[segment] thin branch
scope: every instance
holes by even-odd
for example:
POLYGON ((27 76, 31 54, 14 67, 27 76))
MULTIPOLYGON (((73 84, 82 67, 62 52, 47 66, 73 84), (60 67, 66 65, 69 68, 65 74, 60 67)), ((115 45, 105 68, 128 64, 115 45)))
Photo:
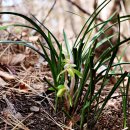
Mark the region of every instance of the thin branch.
MULTIPOLYGON (((85 14, 90 15, 88 16, 92 15, 87 11, 78 5, 74 2, 70 0, 67 0, 67 1, 76 7, 82 12, 85 14)), ((101 21, 102 22, 104 21, 100 18, 97 18, 97 20, 101 21)))
MULTIPOLYGON (((52 11, 57 1, 58 0, 54 0, 54 2, 48 12, 46 16, 41 22, 42 23, 44 23, 52 11)), ((37 33, 38 32, 34 30, 30 33, 33 35, 36 35, 37 33)), ((38 25, 41 26, 43 25, 38 25)))
POLYGON ((55 0, 52 6, 48 12, 46 16, 43 21, 43 24, 45 22, 48 16, 49 16, 53 9, 57 1, 58 0, 55 0))

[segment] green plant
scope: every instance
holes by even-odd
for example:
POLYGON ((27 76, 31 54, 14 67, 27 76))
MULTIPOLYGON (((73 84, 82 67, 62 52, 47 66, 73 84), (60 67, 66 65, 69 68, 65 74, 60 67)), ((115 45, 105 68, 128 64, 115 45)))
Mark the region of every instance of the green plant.
MULTIPOLYGON (((38 32, 43 37, 46 42, 46 45, 39 40, 38 39, 38 43, 41 47, 43 52, 41 52, 35 48, 31 46, 28 42, 24 41, 19 41, 15 42, 9 41, 1 41, 1 43, 13 43, 23 45, 29 47, 35 51, 45 59, 48 63, 52 74, 53 80, 53 84, 45 78, 44 79, 48 84, 50 90, 55 92, 55 111, 62 109, 66 116, 67 117, 66 124, 70 129, 76 125, 82 130, 85 123, 87 123, 87 127, 91 129, 95 125, 101 114, 106 104, 113 94, 123 81, 125 77, 129 77, 128 72, 121 72, 120 76, 106 97, 101 104, 100 100, 101 94, 103 90, 108 83, 111 76, 119 76, 119 72, 117 75, 116 71, 111 71, 111 68, 116 68, 116 66, 120 66, 123 64, 130 64, 126 62, 120 63, 120 59, 117 64, 112 63, 117 57, 117 52, 119 47, 130 40, 130 38, 126 38, 125 40, 120 41, 120 23, 126 20, 130 19, 129 15, 120 17, 118 14, 116 18, 116 12, 107 20, 98 24, 94 23, 95 19, 102 10, 111 0, 105 0, 94 12, 89 18, 84 25, 76 39, 72 48, 70 46, 65 32, 63 32, 66 48, 66 52, 63 52, 63 45, 59 43, 55 36, 41 23, 34 17, 43 27, 49 33, 47 34, 40 28, 38 24, 28 17, 22 14, 17 13, 13 12, 0 12, 0 14, 8 14, 22 17, 29 22, 33 26, 29 26, 21 24, 14 24, 10 26, 17 26, 29 28, 34 30, 38 32), (96 48, 105 43, 107 40, 111 45, 99 56, 101 57, 96 58, 95 53, 96 48), (114 25, 118 25, 119 31, 113 35, 107 36, 99 42, 98 40, 107 30, 111 29, 114 25), (117 37, 117 40, 116 44, 112 44, 111 40, 113 37, 117 37), (107 68, 98 73, 99 68, 104 65, 107 68), (98 32, 92 36, 92 31, 96 28, 98 28, 98 32), (107 24, 111 21, 115 21, 115 23, 107 27, 107 24), (100 89, 96 89, 96 86, 100 81, 101 83, 100 89), (59 104, 61 103, 65 104, 61 108, 59 104), (58 53, 55 47, 56 45, 58 48, 58 53), (54 45, 52 41, 55 41, 54 45), (87 87, 85 86, 87 81, 87 87), (49 55, 47 54, 49 50, 49 55), (89 120, 91 116, 91 121, 89 120)), ((127 98, 124 95, 123 99, 124 108, 123 110, 125 119, 124 122, 124 127, 126 127, 126 104, 127 98)), ((128 93, 128 89, 122 93, 125 95, 128 93)), ((5 30, 5 26, 0 28, 5 30)), ((127 89, 128 87, 129 81, 128 79, 127 89)))

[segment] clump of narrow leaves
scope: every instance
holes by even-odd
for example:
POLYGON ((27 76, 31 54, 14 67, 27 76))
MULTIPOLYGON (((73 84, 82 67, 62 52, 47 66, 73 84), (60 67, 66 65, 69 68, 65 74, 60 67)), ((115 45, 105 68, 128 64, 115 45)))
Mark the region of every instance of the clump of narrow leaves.
MULTIPOLYGON (((61 44, 59 42, 53 34, 39 21, 34 17, 37 22, 34 21, 30 18, 22 14, 17 13, 13 12, 0 12, 0 14, 8 14, 18 16, 23 18, 29 22, 33 26, 29 26, 21 24, 14 24, 10 26, 17 26, 29 28, 34 30, 38 32, 43 38, 47 42, 44 44, 39 39, 38 42, 42 49, 42 52, 38 50, 25 41, 1 41, 1 43, 12 43, 24 45, 34 50, 47 61, 51 71, 53 80, 53 84, 45 78, 44 79, 48 84, 51 91, 55 93, 55 111, 63 110, 66 116, 66 125, 71 129, 77 127, 82 130, 87 122, 87 127, 90 128, 94 127, 100 116, 106 104, 116 90, 124 80, 126 78, 128 78, 128 82, 126 88, 129 86, 130 77, 128 72, 123 72, 121 68, 120 75, 118 72, 118 79, 111 89, 110 91, 103 101, 101 103, 100 100, 101 94, 106 85, 107 85, 111 76, 117 77, 116 71, 111 71, 111 69, 116 70, 116 66, 120 66, 120 68, 122 64, 130 64, 126 62, 121 63, 120 61, 116 64, 114 64, 114 59, 118 60, 117 56, 118 48, 123 44, 129 41, 130 39, 129 37, 121 41, 120 38, 120 23, 126 20, 129 20, 130 16, 129 15, 125 16, 120 16, 115 13, 107 20, 101 23, 95 24, 95 21, 98 15, 102 10, 111 0, 105 0, 93 13, 86 22, 81 30, 74 43, 72 48, 70 46, 66 34, 63 30, 64 39, 64 43, 61 44), (110 43, 110 47, 103 51, 97 59, 95 55, 95 51, 99 46, 104 44, 106 42, 110 43), (105 39, 99 40, 101 36, 105 34, 109 29, 113 28, 114 25, 118 26, 118 31, 114 34, 104 37, 105 39), (98 29, 97 33, 91 36, 91 32, 96 28, 98 29), (111 40, 111 39, 116 37, 117 41, 114 45, 111 40), (39 25, 40 23, 48 33, 45 33, 39 25), (105 64, 105 69, 99 72, 100 67, 104 66, 105 64), (100 88, 96 90, 96 86, 100 81, 100 88), (115 21, 115 23, 108 25, 109 21, 115 21), (64 51, 63 44, 66 46, 66 51, 64 51), (90 116, 93 115, 92 119, 89 119, 90 116), (61 107, 60 103, 63 103, 61 107), (57 45, 57 50, 55 49, 57 45)), ((128 127, 127 126, 127 120, 126 115, 127 107, 127 100, 128 88, 123 92, 124 124, 124 128, 128 127)), ((1 29, 5 29, 7 27, 1 27, 1 29)))

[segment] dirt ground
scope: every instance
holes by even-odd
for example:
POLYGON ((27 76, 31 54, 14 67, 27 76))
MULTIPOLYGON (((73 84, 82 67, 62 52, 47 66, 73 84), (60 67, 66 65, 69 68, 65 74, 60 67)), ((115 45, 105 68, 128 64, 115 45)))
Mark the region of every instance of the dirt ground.
MULTIPOLYGON (((61 128, 55 123, 60 123, 60 122, 64 123, 64 116, 62 112, 55 113, 53 109, 50 105, 47 99, 44 98, 40 96, 33 95, 22 93, 21 94, 17 92, 11 91, 6 95, 6 98, 2 99, 1 97, 0 102, 0 130, 17 130, 15 129, 22 130, 61 130, 61 128)), ((121 106, 120 99, 116 98, 117 99, 111 99, 113 100, 113 104, 107 106, 103 112, 100 119, 97 124, 94 130, 122 130, 122 126, 123 118, 121 106)), ((128 123, 130 123, 130 119, 128 121, 128 123)), ((77 129, 79 128, 75 128, 75 130, 77 129)), ((129 116, 128 114, 129 119, 130 118, 129 116)))
POLYGON ((48 115, 44 112, 46 112, 51 115, 51 117, 55 119, 57 122, 59 119, 55 117, 59 117, 57 113, 56 115, 53 110, 52 112, 51 106, 50 108, 48 104, 46 101, 41 102, 42 98, 38 97, 31 97, 24 94, 19 95, 21 94, 11 93, 13 94, 8 96, 8 100, 12 103, 14 107, 17 112, 15 116, 7 109, 7 104, 4 100, 0 100, 0 112, 1 110, 0 118, 1 116, 0 123, 0 130, 9 130, 13 129, 34 130, 51 130, 60 129, 57 125, 50 120, 48 115), (18 126, 18 127, 15 126, 19 125, 18 126), (21 120, 21 124, 20 122, 21 120), (15 127, 17 128, 14 128, 15 127))

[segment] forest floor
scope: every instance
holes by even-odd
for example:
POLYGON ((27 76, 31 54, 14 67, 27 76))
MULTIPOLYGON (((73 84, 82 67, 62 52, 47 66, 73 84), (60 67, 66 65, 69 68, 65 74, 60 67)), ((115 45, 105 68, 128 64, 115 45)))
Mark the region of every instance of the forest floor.
MULTIPOLYGON (((35 53, 29 49, 18 45, 14 45, 10 44, 6 45, 0 44, 0 130, 61 130, 60 124, 64 123, 65 117, 61 110, 57 113, 55 113, 54 108, 54 103, 53 94, 46 93, 48 88, 47 84, 43 80, 44 75, 48 79, 52 81, 51 74, 47 63, 40 57, 35 53)), ((118 89, 111 99, 107 104, 101 116, 94 129, 97 130, 122 130, 123 128, 122 98, 118 89)), ((2 38, 9 40, 20 40, 22 36, 22 38, 30 41, 34 43, 32 45, 36 46, 35 42, 36 42, 38 38, 37 36, 31 37, 27 36, 28 32, 23 31, 21 35, 14 35, 6 32, 2 33, 2 38)), ((112 86, 111 82, 106 88, 102 94, 103 99, 112 86)), ((128 111, 128 125, 130 128, 130 114, 128 111)), ((77 129, 79 128, 75 128, 75 130, 77 129)))

